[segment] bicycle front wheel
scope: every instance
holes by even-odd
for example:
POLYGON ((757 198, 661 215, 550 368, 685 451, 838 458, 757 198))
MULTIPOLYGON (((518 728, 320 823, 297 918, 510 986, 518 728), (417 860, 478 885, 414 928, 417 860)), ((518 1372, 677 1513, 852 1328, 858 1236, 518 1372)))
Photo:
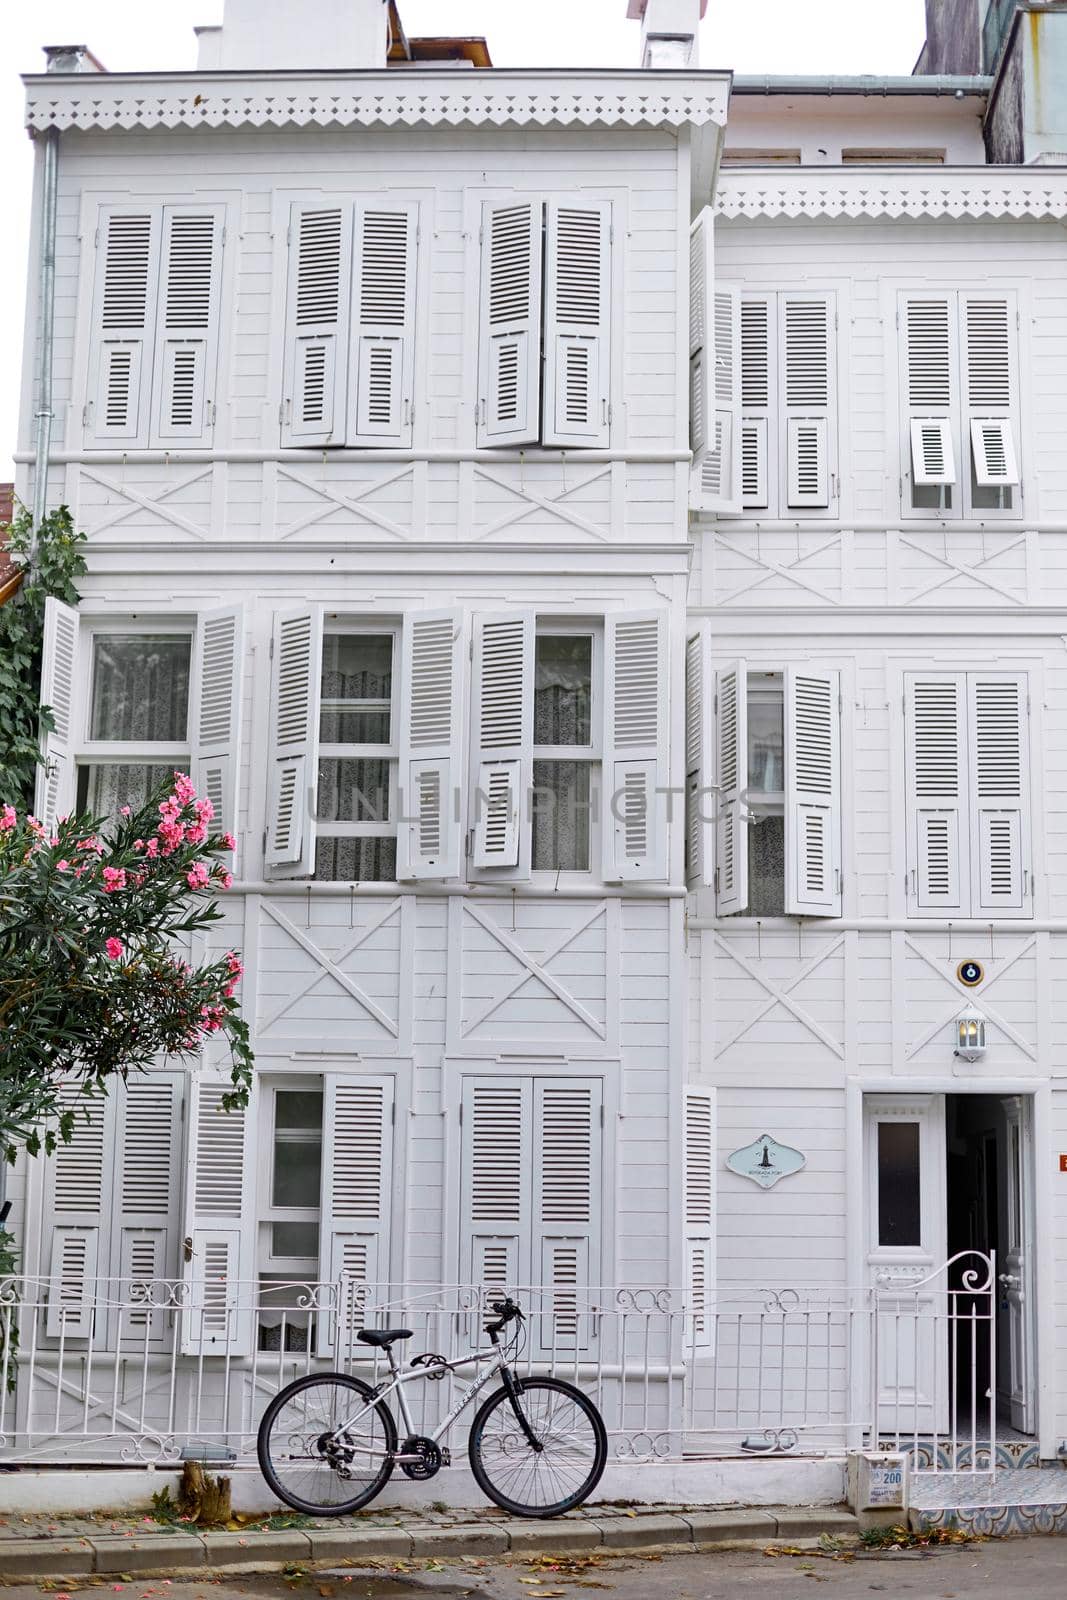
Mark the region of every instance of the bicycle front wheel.
POLYGON ((394 1417, 385 1402, 375 1402, 373 1390, 363 1381, 341 1374, 322 1374, 303 1377, 279 1392, 267 1407, 260 1424, 257 1441, 258 1460, 265 1480, 277 1497, 295 1510, 314 1516, 340 1516, 360 1509, 377 1495, 391 1476, 398 1439, 394 1417))
POLYGON ((599 1411, 584 1392, 561 1380, 550 1378, 515 1379, 511 1395, 505 1387, 491 1395, 477 1412, 471 1429, 468 1451, 473 1475, 480 1488, 496 1505, 515 1515, 543 1518, 561 1515, 583 1503, 598 1485, 607 1460, 607 1434, 599 1411))

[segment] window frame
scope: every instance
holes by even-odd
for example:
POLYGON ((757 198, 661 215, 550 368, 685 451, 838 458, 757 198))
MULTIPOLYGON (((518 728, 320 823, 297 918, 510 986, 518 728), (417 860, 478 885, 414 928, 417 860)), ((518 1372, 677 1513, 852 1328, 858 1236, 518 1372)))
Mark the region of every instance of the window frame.
MULTIPOLYGON (((389 701, 390 737, 389 744, 354 744, 327 743, 319 739, 316 759, 314 824, 316 851, 319 839, 378 838, 399 838, 400 683, 403 627, 402 620, 376 623, 357 617, 323 618, 323 651, 328 637, 338 635, 350 637, 390 637, 392 645, 391 688, 389 701), (326 822, 318 815, 319 765, 324 760, 381 760, 389 763, 389 822, 326 822)), ((327 883, 396 884, 398 878, 377 879, 322 878, 313 870, 310 881, 327 883)), ((319 670, 320 692, 319 709, 320 729, 324 703, 321 691, 323 661, 320 657, 319 670)))
POLYGON ((842 430, 847 425, 841 367, 841 328, 845 323, 848 309, 843 284, 799 281, 790 287, 737 286, 740 333, 739 400, 738 425, 744 454, 745 428, 763 424, 763 455, 766 495, 758 501, 744 496, 744 469, 740 477, 739 510, 729 515, 759 521, 785 521, 838 520, 842 514, 841 462, 843 449, 842 430), (827 310, 826 501, 825 507, 790 503, 790 423, 793 417, 786 404, 786 302, 807 300, 826 302, 827 310), (764 304, 767 309, 767 407, 761 411, 745 407, 744 304, 764 304))
POLYGON ((535 698, 531 726, 536 726, 536 656, 538 640, 543 637, 570 638, 589 638, 591 642, 590 685, 590 743, 586 745, 538 745, 531 734, 531 806, 526 825, 530 833, 530 877, 538 881, 586 883, 598 869, 601 857, 602 824, 601 797, 604 751, 604 727, 605 705, 604 664, 605 644, 603 619, 571 620, 558 617, 541 618, 538 614, 534 628, 534 669, 531 690, 535 698), (587 868, 533 868, 533 768, 538 761, 581 762, 589 767, 589 864, 587 868))
MULTIPOLYGON (((278 1123, 278 1095, 282 1093, 305 1091, 319 1093, 325 1111, 325 1082, 323 1073, 307 1074, 273 1074, 264 1081, 259 1111, 263 1140, 262 1186, 255 1209, 256 1230, 266 1242, 256 1250, 257 1282, 264 1274, 281 1274, 288 1278, 317 1282, 321 1280, 322 1219, 321 1184, 318 1204, 314 1208, 277 1205, 273 1199, 278 1123), (278 1221, 308 1223, 315 1227, 317 1248, 314 1260, 309 1257, 277 1256, 274 1251, 273 1226, 278 1221), (309 1264, 313 1265, 313 1272, 306 1271, 309 1264)), ((325 1137, 324 1120, 320 1119, 318 1139, 298 1139, 290 1142, 317 1143, 325 1160, 325 1137)))

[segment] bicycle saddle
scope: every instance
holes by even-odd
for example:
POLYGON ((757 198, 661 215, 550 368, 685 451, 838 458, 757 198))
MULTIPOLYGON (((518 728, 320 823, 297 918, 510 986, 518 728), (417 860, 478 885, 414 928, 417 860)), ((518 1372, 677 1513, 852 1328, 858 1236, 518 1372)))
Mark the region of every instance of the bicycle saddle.
POLYGON ((412 1335, 412 1331, 404 1328, 378 1330, 374 1329, 361 1329, 357 1335, 357 1341, 376 1347, 385 1348, 395 1341, 409 1339, 412 1335))

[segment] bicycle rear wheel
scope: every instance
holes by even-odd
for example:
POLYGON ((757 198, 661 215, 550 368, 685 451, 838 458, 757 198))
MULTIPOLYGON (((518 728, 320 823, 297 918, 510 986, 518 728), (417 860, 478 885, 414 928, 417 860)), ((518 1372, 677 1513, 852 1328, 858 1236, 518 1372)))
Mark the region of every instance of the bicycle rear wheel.
POLYGON ((392 1413, 383 1401, 374 1402, 374 1392, 365 1382, 345 1375, 335 1373, 305 1376, 280 1391, 268 1405, 258 1429, 257 1452, 263 1476, 277 1497, 294 1509, 314 1516, 339 1516, 358 1510, 378 1494, 391 1475, 399 1438, 392 1413), (329 1437, 355 1417, 336 1443, 329 1437))
POLYGON ((598 1485, 607 1460, 607 1434, 599 1411, 585 1393, 568 1383, 551 1377, 513 1381, 513 1394, 505 1387, 495 1392, 482 1404, 472 1424, 468 1449, 473 1476, 484 1493, 501 1508, 515 1515, 542 1518, 559 1516, 583 1503, 598 1485), (530 1438, 519 1417, 520 1407, 529 1429, 530 1438))

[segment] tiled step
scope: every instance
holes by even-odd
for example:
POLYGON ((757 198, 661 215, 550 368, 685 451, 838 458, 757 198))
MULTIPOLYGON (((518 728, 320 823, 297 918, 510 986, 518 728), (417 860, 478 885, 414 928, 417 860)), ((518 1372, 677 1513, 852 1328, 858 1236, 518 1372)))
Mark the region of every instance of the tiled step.
POLYGON ((914 1529, 951 1528, 987 1535, 1054 1534, 1067 1533, 1067 1473, 1062 1466, 1042 1467, 1036 1466, 998 1470, 995 1474, 960 1472, 946 1472, 912 1477, 910 1522, 914 1529))

